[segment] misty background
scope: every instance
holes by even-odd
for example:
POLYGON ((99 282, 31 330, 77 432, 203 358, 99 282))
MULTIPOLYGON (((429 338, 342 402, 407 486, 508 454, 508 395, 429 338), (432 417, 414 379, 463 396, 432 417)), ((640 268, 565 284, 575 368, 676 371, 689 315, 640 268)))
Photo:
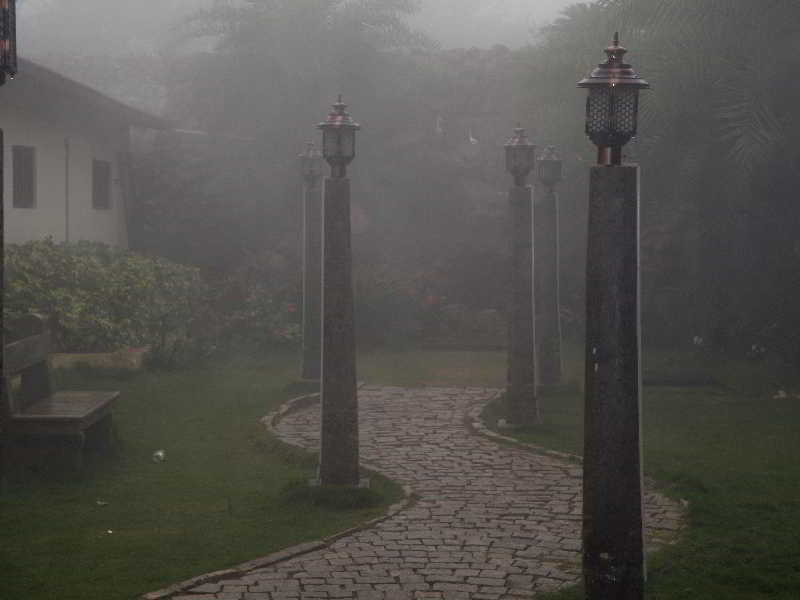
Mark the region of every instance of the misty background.
POLYGON ((361 335, 384 341, 423 334, 428 298, 471 311, 506 311, 506 187, 501 147, 519 121, 539 146, 556 145, 564 159, 566 178, 560 188, 562 308, 567 336, 582 333, 586 171, 595 151, 583 134, 583 95, 574 86, 599 60, 613 32, 619 28, 630 59, 654 88, 644 95, 639 139, 625 149, 643 169, 642 217, 643 295, 646 343, 686 345, 698 335, 722 351, 745 355, 757 344, 795 365, 800 361, 800 325, 796 197, 798 152, 791 140, 800 123, 795 113, 798 86, 785 86, 797 68, 799 12, 791 1, 773 0, 757 5, 741 0, 698 4, 684 0, 604 0, 594 3, 458 0, 291 1, 173 0, 157 2, 26 0, 19 6, 20 53, 127 103, 167 117, 177 130, 197 130, 209 134, 194 137, 168 131, 137 138, 136 202, 130 236, 135 249, 201 267, 212 281, 239 279, 240 297, 225 300, 244 303, 251 280, 268 281, 275 303, 299 297, 299 181, 295 159, 338 93, 343 93, 356 120, 364 124, 353 172, 356 279, 361 335))

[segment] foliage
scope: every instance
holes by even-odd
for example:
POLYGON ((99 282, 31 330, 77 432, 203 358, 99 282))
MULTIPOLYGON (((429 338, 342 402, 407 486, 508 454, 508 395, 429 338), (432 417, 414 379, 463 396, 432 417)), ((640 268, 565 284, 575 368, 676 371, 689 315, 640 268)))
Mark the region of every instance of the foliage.
MULTIPOLYGON (((614 31, 619 29, 631 63, 653 86, 643 96, 639 138, 626 147, 627 154, 642 166, 642 257, 643 317, 649 340, 676 346, 699 334, 716 350, 743 358, 756 343, 794 365, 800 364, 800 338, 795 334, 800 318, 797 239, 800 217, 795 200, 799 178, 795 166, 800 156, 793 140, 800 131, 800 120, 794 107, 800 99, 797 86, 785 85, 799 68, 796 31, 800 23, 800 8, 795 1, 777 0, 755 3, 744 0, 608 0, 571 5, 544 33, 540 44, 520 52, 521 80, 516 101, 540 126, 545 138, 560 140, 568 172, 584 173, 593 151, 582 132, 583 96, 573 86, 600 58, 614 31)), ((566 273, 582 273, 583 245, 580 236, 562 252, 563 261, 575 266, 566 273)), ((569 205, 563 207, 564 225, 584 231, 585 208, 581 202, 573 215, 569 205)), ((586 182, 583 176, 565 180, 562 195, 583 196, 586 182)), ((564 282, 570 297, 582 285, 576 277, 567 275, 564 282)))
POLYGON ((164 366, 184 366, 209 356, 247 349, 260 351, 269 346, 292 345, 299 339, 300 329, 293 301, 296 294, 287 271, 294 268, 278 255, 253 257, 236 270, 219 279, 203 278, 198 269, 109 247, 99 243, 56 244, 49 239, 9 246, 7 253, 7 287, 5 308, 8 319, 31 312, 45 314, 57 348, 65 352, 102 352, 127 347, 149 347, 149 362, 164 366))
MULTIPOLYGON (((256 255, 279 254, 296 265, 300 241, 300 194, 295 150, 302 148, 338 91, 345 91, 355 117, 363 123, 357 160, 352 167, 357 324, 361 338, 379 341, 415 328, 421 287, 429 294, 456 296, 485 308, 502 305, 501 271, 494 268, 498 245, 502 248, 503 203, 498 189, 505 187, 500 145, 511 129, 505 93, 513 56, 507 48, 443 51, 408 28, 403 20, 415 3, 396 0, 380 2, 327 2, 304 0, 294 2, 222 4, 184 24, 186 49, 176 56, 168 83, 168 111, 180 122, 209 136, 165 132, 139 154, 135 247, 198 267, 218 281, 256 255), (486 252, 486 273, 469 270, 474 255, 486 252), (452 274, 444 286, 429 284, 439 273, 452 274), (189 42, 201 35, 212 41, 194 50, 189 42), (480 140, 476 146, 469 141, 470 132, 480 140), (483 251, 471 251, 479 238, 483 251)), ((280 285, 296 285, 296 274, 288 273, 280 285)))
POLYGON ((298 294, 294 283, 299 267, 279 253, 266 253, 248 256, 238 268, 219 278, 209 280, 209 318, 205 325, 208 331, 206 335, 213 336, 216 345, 230 353, 248 350, 260 352, 269 347, 288 346, 296 345, 301 336, 300 313, 296 299, 298 294))
POLYGON ((46 315, 57 349, 67 352, 97 352, 114 350, 127 346, 138 347, 149 346, 154 355, 162 357, 170 355, 187 341, 204 292, 197 270, 160 259, 148 258, 97 243, 57 244, 49 239, 8 246, 6 252, 6 290, 4 310, 9 318, 32 312, 46 315))
POLYGON ((420 333, 423 306, 419 291, 418 282, 383 261, 371 261, 363 260, 356 264, 354 272, 355 323, 358 340, 369 343, 396 344, 417 339, 420 333))
MULTIPOLYGON (((261 0, 249 2, 217 2, 182 25, 157 59, 144 63, 159 71, 169 118, 208 135, 164 132, 138 155, 133 240, 136 248, 198 267, 219 282, 255 255, 277 253, 295 263, 299 248, 300 210, 296 155, 340 91, 361 124, 358 158, 351 167, 353 192, 355 269, 374 272, 372 256, 380 255, 397 281, 436 281, 426 293, 478 308, 501 308, 504 302, 503 261, 506 175, 503 171, 501 144, 517 120, 527 127, 538 145, 556 144, 564 160, 566 178, 559 187, 561 295, 564 312, 576 316, 570 330, 582 332, 587 171, 595 152, 582 131, 584 95, 573 86, 597 63, 614 30, 620 30, 632 63, 654 87, 643 94, 640 137, 626 147, 627 155, 642 165, 642 312, 648 340, 677 346, 699 334, 717 351, 743 357, 755 343, 792 365, 800 364, 800 301, 800 251, 796 242, 800 219, 795 200, 797 185, 798 86, 790 86, 798 66, 798 4, 787 0, 706 0, 608 0, 570 4, 553 24, 543 29, 536 45, 511 52, 508 48, 442 50, 406 25, 417 4, 409 1, 261 0)), ((380 317, 392 314, 394 298, 371 293, 360 305, 362 333, 380 334, 380 317)), ((273 285, 296 286, 295 275, 273 285)))

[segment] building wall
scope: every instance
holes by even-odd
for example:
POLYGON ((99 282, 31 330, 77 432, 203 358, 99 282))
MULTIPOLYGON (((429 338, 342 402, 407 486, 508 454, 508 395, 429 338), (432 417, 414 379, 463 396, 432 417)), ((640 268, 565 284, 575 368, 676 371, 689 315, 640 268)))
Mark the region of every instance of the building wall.
POLYGON ((122 134, 111 138, 101 133, 84 130, 73 130, 61 124, 50 122, 18 105, 0 103, 0 126, 4 132, 4 185, 5 237, 6 243, 19 243, 51 236, 56 242, 86 240, 102 242, 120 247, 127 248, 126 213, 121 186, 118 153, 124 149, 125 140, 122 134), (36 147, 36 203, 34 208, 13 208, 13 179, 12 148, 15 144, 36 147), (92 168, 94 159, 108 161, 111 165, 111 201, 109 209, 95 209, 92 205, 92 168))

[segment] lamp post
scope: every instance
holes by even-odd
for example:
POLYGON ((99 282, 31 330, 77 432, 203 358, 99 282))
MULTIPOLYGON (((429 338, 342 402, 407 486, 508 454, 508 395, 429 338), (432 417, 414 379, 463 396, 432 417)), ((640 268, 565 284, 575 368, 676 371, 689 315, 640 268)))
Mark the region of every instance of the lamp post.
MULTIPOLYGON (((0 0, 0 86, 6 83, 7 79, 13 78, 17 71, 15 0, 0 0)), ((5 339, 4 335, 5 327, 3 316, 4 280, 4 144, 4 132, 0 127, 0 393, 5 394, 4 365, 4 357, 5 339)), ((5 469, 0 463, 0 473, 5 469)))
POLYGON ((534 310, 533 285, 533 222, 532 190, 527 184, 527 177, 534 168, 536 147, 528 140, 524 129, 517 128, 513 136, 505 145, 506 170, 513 176, 513 185, 508 191, 509 205, 511 269, 511 296, 509 306, 508 327, 507 411, 511 426, 522 426, 538 423, 539 415, 535 385, 534 310))
POLYGON ((587 600, 642 600, 645 573, 643 543, 642 480, 640 429, 640 360, 638 166, 621 164, 621 148, 636 132, 639 90, 649 87, 623 60, 625 52, 616 33, 613 42, 605 51, 609 58, 577 85, 589 90, 586 108, 586 133, 598 147, 598 165, 591 168, 587 243, 585 418, 583 476, 583 569, 587 600))
POLYGON ((318 126, 323 132, 322 154, 331 167, 331 177, 325 177, 323 207, 323 284, 322 297, 323 313, 321 402, 322 406, 321 445, 319 472, 320 485, 355 486, 359 484, 358 402, 357 397, 351 263, 350 186, 345 169, 355 156, 356 131, 360 129, 347 112, 340 96, 326 120, 318 126))
POLYGON ((560 384, 561 380, 561 335, 559 301, 559 222, 556 186, 562 179, 562 162, 552 146, 547 146, 537 162, 537 186, 534 195, 534 276, 536 355, 537 391, 560 384))
POLYGON ((14 77, 17 71, 16 26, 16 18, 15 14, 16 4, 16 0, 0 0, 0 85, 3 85, 7 79, 14 77))
POLYGON ((319 380, 321 371, 321 296, 322 274, 322 193, 323 159, 322 154, 315 146, 313 142, 309 142, 305 151, 299 155, 299 161, 303 187, 303 351, 302 378, 312 380, 319 380))

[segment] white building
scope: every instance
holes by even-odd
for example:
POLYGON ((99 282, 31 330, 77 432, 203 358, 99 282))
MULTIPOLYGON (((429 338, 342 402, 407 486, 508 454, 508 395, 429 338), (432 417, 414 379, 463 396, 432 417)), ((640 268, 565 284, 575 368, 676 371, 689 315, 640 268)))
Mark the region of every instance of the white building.
POLYGON ((124 248, 128 246, 127 226, 131 199, 128 163, 131 127, 163 129, 167 126, 164 120, 125 105, 86 86, 27 60, 20 60, 19 74, 0 89, 0 127, 3 132, 3 195, 6 243, 19 243, 51 236, 56 242, 86 240, 102 242, 124 248))

